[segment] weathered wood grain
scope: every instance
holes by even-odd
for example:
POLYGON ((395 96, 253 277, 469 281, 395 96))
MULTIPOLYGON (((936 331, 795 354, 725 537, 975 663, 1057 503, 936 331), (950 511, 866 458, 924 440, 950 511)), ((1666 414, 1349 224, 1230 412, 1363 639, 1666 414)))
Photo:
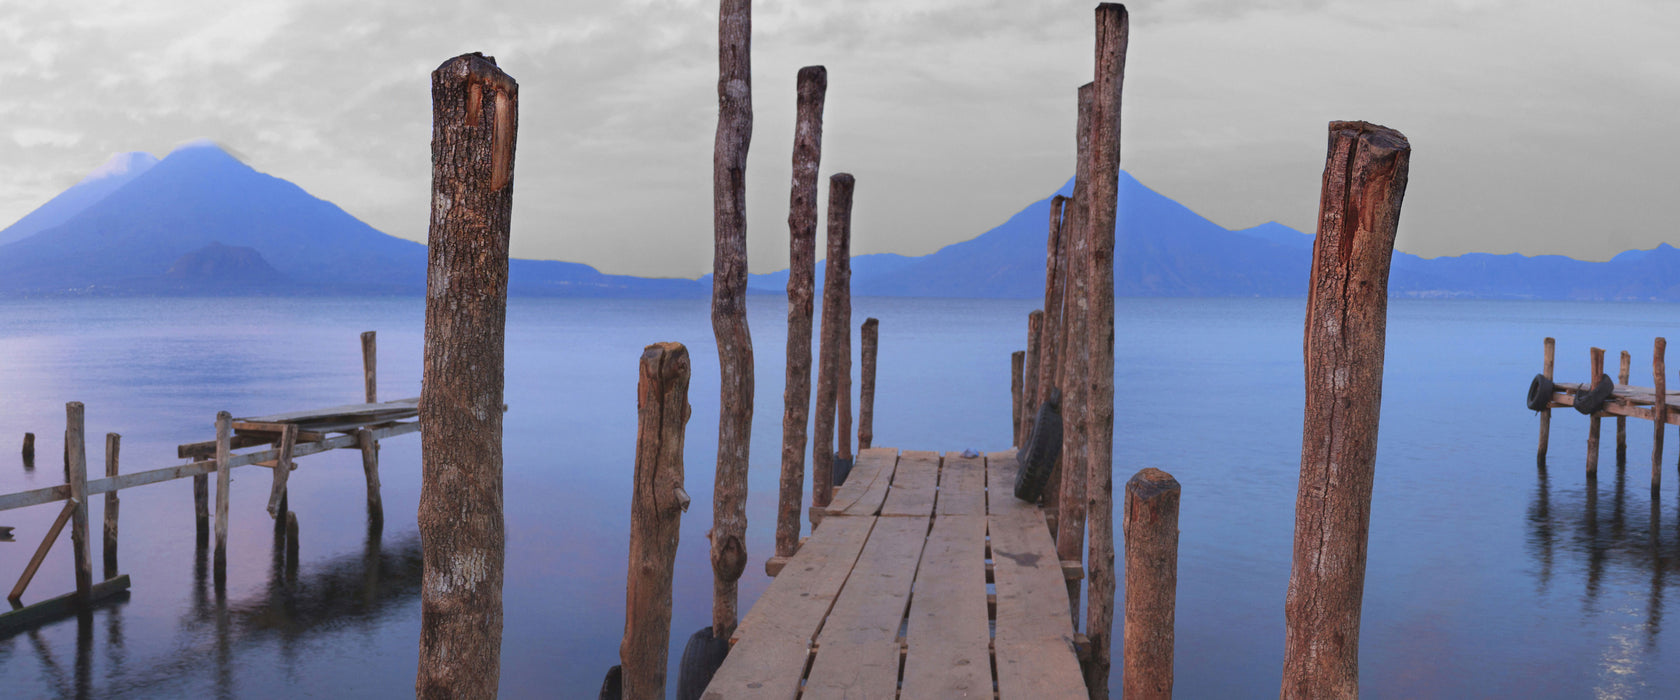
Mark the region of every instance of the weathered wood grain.
POLYGON ((984 515, 937 516, 928 535, 908 617, 901 698, 992 698, 992 677, 985 573, 984 569, 986 521, 984 515))
POLYGON ((861 380, 858 417, 858 446, 860 451, 871 447, 873 440, 873 413, 876 384, 879 321, 875 318, 867 318, 861 327, 861 380))
POLYGON ((93 582, 89 520, 89 503, 84 408, 82 402, 71 402, 66 405, 67 426, 65 434, 66 470, 72 498, 77 505, 73 513, 71 531, 76 588, 82 601, 86 602, 89 598, 93 582))
MULTIPOLYGON (((1540 411, 1539 442, 1537 460, 1543 464, 1547 453, 1549 442, 1549 429, 1551 414, 1551 409, 1548 407, 1540 411)), ((1554 378, 1555 340, 1548 336, 1544 341, 1543 375, 1549 380, 1554 378)))
MULTIPOLYGON (((1589 417, 1589 429, 1587 442, 1586 471, 1589 478, 1595 478, 1600 449, 1601 417, 1604 413, 1600 410, 1589 417)), ((1589 349, 1590 359, 1589 381, 1585 384, 1589 387, 1595 384, 1603 373, 1605 349, 1594 347, 1589 349)))
POLYGON ((1123 698, 1167 700, 1171 698, 1174 683, 1174 655, 1179 503, 1181 491, 1179 483, 1169 473, 1147 467, 1134 475, 1125 486, 1124 524, 1126 580, 1123 663, 1123 698))
POLYGON ((657 343, 646 347, 640 361, 638 389, 638 425, 631 505, 631 522, 626 597, 626 619, 620 654, 624 698, 664 699, 672 607, 672 584, 680 531, 680 518, 691 502, 684 488, 683 449, 686 423, 692 411, 687 400, 691 366, 686 348, 678 343, 657 343))
POLYGON ((217 450, 215 460, 217 479, 215 518, 215 546, 213 558, 214 575, 218 583, 226 581, 226 544, 229 529, 228 525, 231 478, 231 429, 232 417, 227 411, 218 412, 215 425, 216 429, 217 450))
POLYGON ((926 451, 904 450, 900 454, 892 483, 880 512, 882 516, 926 517, 932 514, 937 496, 937 484, 940 461, 939 453, 926 451))
POLYGON ((887 518, 879 519, 824 624, 817 641, 819 645, 803 693, 803 698, 892 698, 897 690, 900 655, 898 633, 906 613, 929 525, 926 518, 887 518))
MULTIPOLYGON (((120 503, 117 491, 106 491, 103 518, 104 523, 102 555, 103 561, 103 579, 109 579, 117 576, 118 564, 118 546, 120 503)), ((121 435, 109 432, 106 436, 105 459, 105 477, 110 478, 118 477, 121 435)))
POLYGON ((812 447, 812 507, 813 525, 831 502, 833 493, 833 469, 836 445, 835 438, 838 401, 840 336, 848 332, 842 327, 840 287, 836 280, 850 275, 849 257, 850 225, 855 178, 848 173, 838 173, 830 177, 827 219, 826 261, 820 336, 819 361, 812 447))
POLYGON ((984 457, 964 457, 960 451, 948 451, 943 455, 938 484, 937 511, 938 516, 981 515, 986 514, 986 470, 984 457))
POLYGON ((795 553, 801 528, 800 507, 802 502, 811 397, 812 334, 814 299, 815 245, 818 207, 818 185, 824 109, 827 81, 824 66, 807 66, 798 71, 795 127, 789 214, 790 261, 788 285, 788 326, 780 487, 776 535, 776 555, 787 558, 795 553))
POLYGON ((1065 600, 1065 578, 1040 507, 1012 498, 1013 485, 1018 464, 1008 453, 990 453, 985 462, 990 497, 988 501, 988 522, 996 592, 996 623, 995 650, 999 698, 1038 700, 1045 698, 1086 698, 1087 692, 1073 643, 1074 631, 1065 600))
POLYGON ((365 331, 360 336, 364 368, 364 392, 366 403, 371 404, 377 404, 377 374, 376 370, 377 348, 376 331, 365 331))
MULTIPOLYGON (((1061 559, 1084 561, 1087 500, 1086 438, 1088 425, 1086 411, 1087 382, 1074 380, 1087 375, 1088 342, 1089 230, 1088 225, 1091 123, 1095 85, 1088 82, 1077 90, 1078 110, 1076 137, 1076 174, 1072 200, 1065 208, 1063 235, 1067 242, 1068 266, 1064 304, 1062 380, 1063 442, 1059 460, 1063 466, 1058 505, 1056 542, 1061 559)), ((1079 612, 1081 583, 1071 579, 1067 584, 1070 609, 1077 622, 1079 612)))
POLYGON ((827 508, 827 515, 867 516, 879 514, 895 472, 898 459, 898 450, 891 448, 870 448, 860 451, 850 476, 845 484, 837 489, 833 500, 827 508))

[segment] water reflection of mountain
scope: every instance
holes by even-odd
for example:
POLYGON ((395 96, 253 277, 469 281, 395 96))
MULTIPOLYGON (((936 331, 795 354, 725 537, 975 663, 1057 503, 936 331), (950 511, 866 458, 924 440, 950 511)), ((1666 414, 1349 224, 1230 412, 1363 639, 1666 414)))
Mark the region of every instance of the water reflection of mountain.
POLYGON ((1537 579, 1542 589, 1550 588, 1560 558, 1579 563, 1586 569, 1582 601, 1589 610, 1597 606, 1607 574, 1614 573, 1619 579, 1648 580, 1646 625, 1648 641, 1652 643, 1660 630, 1664 587, 1680 583, 1680 576, 1668 577, 1669 571, 1680 571, 1680 516, 1664 522, 1660 493, 1651 493, 1643 476, 1636 473, 1637 484, 1630 495, 1626 466, 1618 465, 1612 474, 1588 479, 1578 486, 1553 488, 1544 462, 1537 469, 1536 489, 1528 511, 1526 547, 1537 563, 1537 579))
POLYGON ((236 665, 250 663, 259 655, 258 663, 290 673, 295 659, 315 640, 347 631, 372 631, 390 615, 419 599, 423 560, 417 534, 411 532, 385 543, 377 528, 370 528, 362 550, 299 569, 296 544, 277 532, 267 584, 262 593, 232 600, 209 579, 208 552, 200 549, 194 565, 192 604, 177 622, 174 644, 127 650, 123 640, 123 606, 110 606, 78 618, 74 665, 66 668, 38 630, 0 644, 0 656, 34 652, 58 697, 90 698, 121 695, 150 696, 173 694, 184 679, 201 678, 208 672, 220 697, 234 697, 236 665), (100 688, 94 685, 92 669, 96 657, 101 658, 100 688), (95 625, 106 627, 99 644, 95 644, 95 625))

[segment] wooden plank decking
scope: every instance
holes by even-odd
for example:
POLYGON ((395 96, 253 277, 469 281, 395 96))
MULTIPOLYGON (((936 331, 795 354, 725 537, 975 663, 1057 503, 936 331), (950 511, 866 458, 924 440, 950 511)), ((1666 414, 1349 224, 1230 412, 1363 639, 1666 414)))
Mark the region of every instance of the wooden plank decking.
POLYGON ((734 646, 705 693, 706 699, 797 698, 983 698, 1049 700, 1088 698, 1076 652, 1063 572, 1042 511, 1011 496, 1016 465, 1012 451, 981 456, 876 448, 860 452, 857 465, 810 537, 744 617, 732 640, 734 646), (996 594, 995 615, 988 603, 988 559, 992 560, 996 594))

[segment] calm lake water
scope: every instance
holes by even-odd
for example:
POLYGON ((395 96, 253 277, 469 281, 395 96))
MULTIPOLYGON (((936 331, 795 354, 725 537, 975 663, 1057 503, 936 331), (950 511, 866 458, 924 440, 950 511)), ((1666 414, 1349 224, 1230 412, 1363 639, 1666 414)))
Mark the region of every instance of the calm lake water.
MULTIPOLYGON (((1680 337, 1680 308, 1673 305, 1402 301, 1391 304, 1384 400, 1362 631, 1362 684, 1366 697, 1671 697, 1680 690, 1680 628, 1664 630, 1664 617, 1680 596, 1680 441, 1671 429, 1662 493, 1648 492, 1650 422, 1630 424, 1627 471, 1616 468, 1613 421, 1608 421, 1598 482, 1583 477, 1587 419, 1566 409, 1554 417, 1550 465, 1535 466, 1537 419, 1521 402, 1547 334, 1557 337, 1560 380, 1585 377, 1588 345, 1634 351, 1635 384, 1648 382, 1652 336, 1680 337)), ((300 524, 300 564, 290 572, 274 546, 265 469, 235 471, 226 593, 213 591, 195 544, 190 479, 123 491, 121 570, 134 578, 128 602, 0 641, 0 685, 6 697, 399 697, 412 694, 419 623, 419 437, 386 440, 381 454, 387 522, 377 537, 366 528, 359 456, 350 450, 303 458, 289 485, 300 524)), ((638 354, 651 341, 683 341, 693 354, 686 485, 696 502, 685 518, 678 557, 672 661, 690 632, 709 624, 708 528, 717 418, 717 369, 706 301, 513 300, 508 317, 505 445, 507 553, 501 688, 505 697, 592 697, 616 655, 622 629, 638 354)), ((1121 300, 1118 306, 1116 483, 1147 465, 1171 471, 1183 485, 1177 621, 1177 688, 1181 697, 1273 696, 1279 683, 1301 424, 1301 300, 1121 300)), ((85 401, 91 465, 103 464, 103 433, 121 432, 124 472, 177 464, 175 445, 212 438, 214 413, 260 414, 360 401, 359 331, 379 331, 381 397, 418 395, 424 303, 418 299, 0 301, 0 491, 57 484, 64 402, 85 401), (25 430, 38 434, 39 468, 26 472, 15 450, 25 430)), ((1004 449, 1009 445, 1009 352, 1023 347, 1029 301, 857 299, 853 319, 881 318, 876 445, 924 449, 1004 449)), ((744 603, 765 589, 762 562, 773 547, 786 305, 770 296, 749 303, 758 364, 744 603)), ((55 512, 46 506, 0 514, 0 524, 17 526, 18 542, 0 545, 0 585, 11 586, 55 512)), ((30 602, 73 589, 69 546, 60 541, 25 599, 30 602)), ((97 544, 102 498, 91 506, 97 544)))

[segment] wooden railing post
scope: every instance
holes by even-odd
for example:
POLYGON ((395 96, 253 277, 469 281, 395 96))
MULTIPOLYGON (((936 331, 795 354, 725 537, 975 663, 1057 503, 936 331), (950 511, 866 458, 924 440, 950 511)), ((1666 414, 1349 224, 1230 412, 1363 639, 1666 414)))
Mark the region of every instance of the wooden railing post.
MULTIPOLYGON (((1089 273, 1088 215, 1090 162, 1089 150, 1094 84, 1088 83, 1077 90, 1078 114, 1076 133, 1076 163, 1074 195, 1065 209, 1066 218, 1062 228, 1069 260, 1064 301, 1063 348, 1062 366, 1059 370, 1063 387, 1063 436, 1060 460, 1063 465, 1056 541, 1059 559, 1084 564, 1087 502, 1086 483, 1086 400, 1088 382, 1080 380, 1087 376, 1087 314, 1086 302, 1089 273)), ((1072 617, 1076 623, 1080 619, 1081 585, 1079 579, 1068 579, 1067 586, 1072 617)))
POLYGON ((776 535, 776 555, 785 558, 795 555, 801 526, 800 507, 803 499, 804 477, 811 399, 812 335, 814 300, 815 248, 818 207, 818 183, 827 70, 821 65, 801 68, 797 76, 797 100, 789 215, 790 261, 788 285, 788 327, 780 488, 776 535))
MULTIPOLYGON (((117 576, 118 566, 118 541, 120 502, 117 490, 113 489, 105 494, 104 514, 103 561, 103 578, 108 580, 117 576)), ((105 477, 115 477, 119 475, 120 434, 108 433, 106 437, 105 460, 105 477)))
MULTIPOLYGON (((1540 411, 1539 442, 1537 460, 1543 463, 1547 454, 1549 442, 1549 427, 1551 415, 1551 409, 1549 405, 1540 411)), ((1549 380, 1553 379, 1555 352, 1555 340, 1548 336, 1544 341, 1543 375, 1549 380)))
POLYGON ((1659 489, 1661 482, 1661 464, 1668 409, 1666 397, 1666 369, 1665 365, 1666 339, 1662 337, 1654 338, 1653 361, 1653 376, 1655 400, 1654 407, 1654 416, 1653 443, 1651 457, 1651 489, 1659 489))
POLYGON ((78 503, 73 514, 71 529, 77 595, 84 603, 90 599, 93 582, 90 543, 87 483, 87 467, 84 416, 84 405, 80 402, 71 402, 66 405, 67 423, 65 437, 67 474, 72 498, 78 503))
POLYGON ((878 354, 878 335, 879 321, 875 318, 867 318, 861 327, 861 381, 858 417, 858 446, 860 450, 871 448, 873 439, 873 408, 876 386, 876 374, 878 354))
POLYGON ((1171 475, 1158 469, 1146 468, 1131 478, 1125 486, 1124 520, 1126 580, 1123 666, 1124 698, 1171 699, 1173 684, 1173 657, 1180 485, 1171 475))
POLYGON ((504 354, 509 239, 518 112, 518 84, 490 58, 471 53, 448 60, 433 72, 432 202, 422 390, 418 409, 422 430, 422 487, 418 511, 423 560, 421 623, 416 691, 419 697, 490 698, 497 696, 503 613, 502 595, 505 548, 503 505, 503 422, 504 354))
POLYGON ((215 545, 213 557, 213 574, 218 584, 226 581, 226 546, 228 531, 229 504, 231 480, 231 415, 225 411, 220 411, 216 419, 216 469, 217 481, 215 515, 215 545))
MULTIPOLYGON (((1627 457, 1626 432, 1627 417, 1619 415, 1616 419, 1616 458, 1618 466, 1625 465, 1627 457)), ((1627 385, 1630 379, 1631 357, 1628 351, 1624 350, 1620 354, 1620 361, 1618 379, 1618 384, 1627 385)))
POLYGON ((1358 695, 1358 645, 1383 376, 1388 281, 1395 234, 1408 177, 1410 144, 1398 131, 1362 122, 1331 122, 1304 332, 1305 396, 1301 467, 1297 499, 1292 568, 1285 609, 1287 630, 1281 694, 1283 698, 1352 698, 1358 695))
POLYGON ((849 276, 850 223, 855 180, 851 174, 839 173, 830 177, 827 219, 826 262, 820 335, 818 378, 813 425, 812 460, 812 504, 810 519, 813 526, 820 522, 822 510, 832 501, 834 466, 840 336, 845 331, 839 327, 841 302, 836 279, 849 276))
MULTIPOLYGON (((1602 412, 1594 412, 1589 419, 1589 429, 1587 445, 1586 472, 1589 479, 1596 478, 1600 447, 1601 421, 1602 412)), ((1588 388, 1595 386, 1598 380, 1603 374, 1605 349, 1594 347, 1590 349, 1590 373, 1586 384, 1588 388)))
POLYGON ((1023 378, 1025 351, 1014 351, 1011 355, 1011 389, 1012 405, 1011 422, 1013 446, 1019 448, 1024 446, 1023 437, 1021 433, 1023 405, 1023 378))
POLYGON ((688 351, 680 343, 658 343, 647 346, 641 357, 638 388, 638 427, 633 483, 625 627, 620 652, 624 698, 662 700, 665 696, 667 658, 672 610, 672 583, 682 515, 691 502, 684 489, 683 447, 690 410, 687 398, 690 370, 688 351))

